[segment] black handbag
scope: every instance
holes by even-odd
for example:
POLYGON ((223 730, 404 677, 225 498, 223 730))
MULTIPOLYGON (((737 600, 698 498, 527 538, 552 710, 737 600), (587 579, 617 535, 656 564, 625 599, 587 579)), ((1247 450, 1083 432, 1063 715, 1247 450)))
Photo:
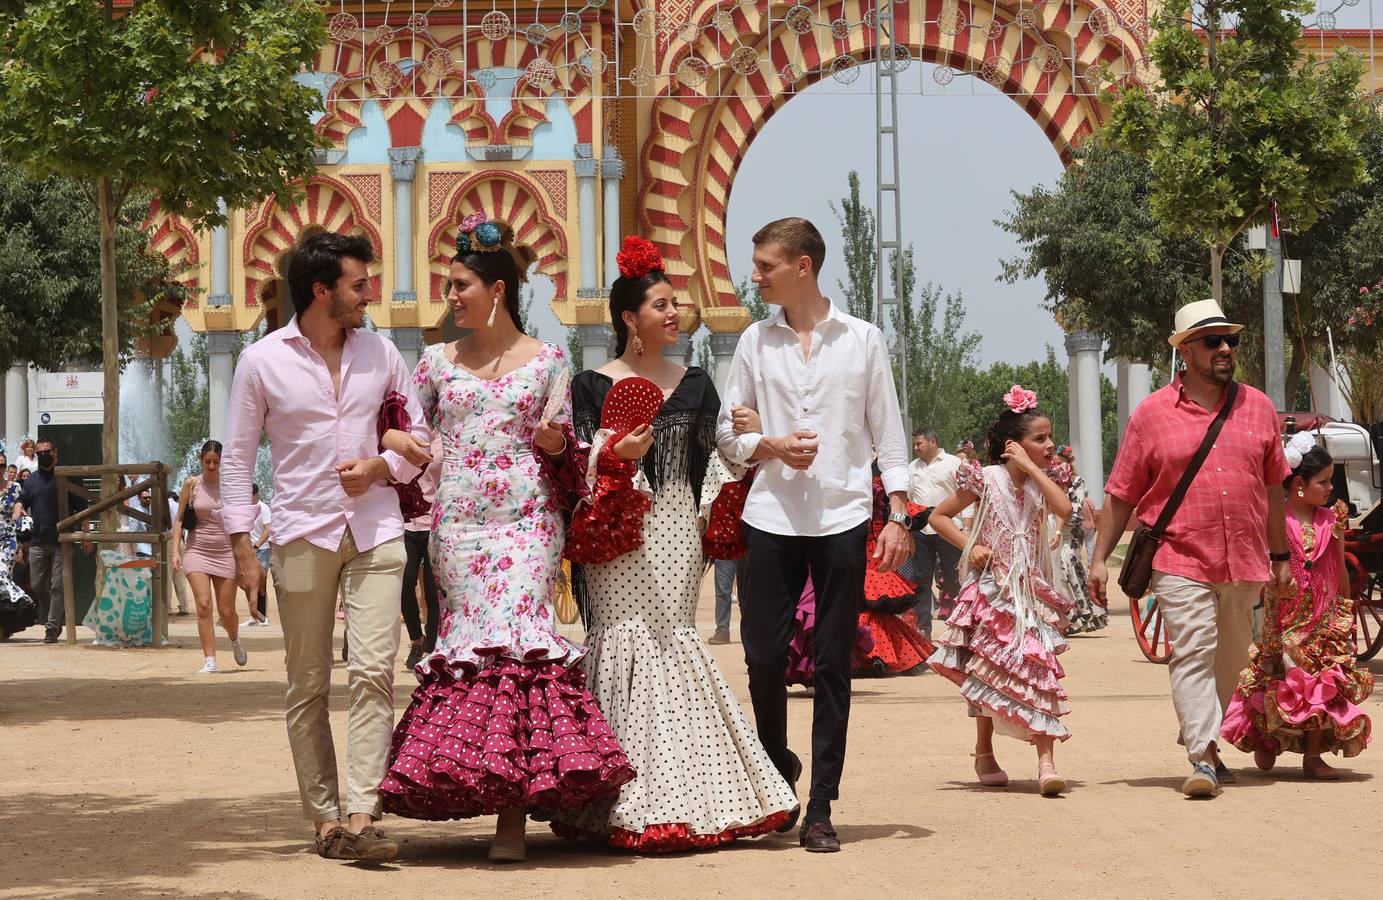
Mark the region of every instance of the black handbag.
POLYGON ((198 481, 193 481, 186 504, 183 511, 182 522, 182 527, 184 531, 191 532, 197 527, 197 516, 194 503, 198 485, 198 481))
POLYGON ((1221 430, 1237 397, 1239 383, 1231 381, 1227 387, 1227 396, 1201 443, 1153 526, 1139 522, 1135 529, 1117 581, 1129 600, 1138 600, 1148 594, 1154 559, 1170 522, 1178 509, 1221 430))

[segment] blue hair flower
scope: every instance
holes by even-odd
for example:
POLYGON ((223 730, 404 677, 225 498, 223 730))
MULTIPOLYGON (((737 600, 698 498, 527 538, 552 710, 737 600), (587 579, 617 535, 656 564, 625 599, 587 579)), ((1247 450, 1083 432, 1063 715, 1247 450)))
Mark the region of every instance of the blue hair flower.
POLYGON ((501 239, 501 232, 498 226, 492 222, 485 222, 475 226, 474 235, 476 240, 483 248, 492 248, 498 245, 501 239))
POLYGON ((457 251, 461 254, 468 254, 472 252, 472 241, 469 234, 462 232, 457 235, 457 251))

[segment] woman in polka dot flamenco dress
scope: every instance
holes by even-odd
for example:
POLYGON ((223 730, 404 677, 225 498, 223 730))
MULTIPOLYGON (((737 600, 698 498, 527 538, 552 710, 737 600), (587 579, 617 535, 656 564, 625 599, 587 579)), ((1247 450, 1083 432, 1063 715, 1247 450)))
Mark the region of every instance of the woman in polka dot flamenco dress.
POLYGON ((564 525, 557 497, 560 487, 544 474, 540 457, 560 458, 569 428, 568 372, 564 351, 522 334, 516 292, 532 256, 513 244, 511 230, 477 216, 463 221, 446 296, 458 326, 472 330, 462 341, 427 347, 413 377, 420 402, 442 441, 443 459, 433 512, 431 557, 443 597, 437 646, 415 669, 421 684, 395 730, 388 773, 380 788, 386 811, 411 818, 447 819, 499 814, 490 859, 511 862, 523 859, 525 810, 550 812, 579 807, 615 792, 635 774, 584 682, 582 648, 557 633, 551 609, 564 545, 564 525))
POLYGON ((662 354, 678 337, 678 307, 655 247, 646 241, 628 237, 619 256, 621 276, 612 286, 610 304, 620 357, 603 368, 578 374, 571 389, 576 436, 590 443, 593 473, 624 466, 637 491, 652 499, 642 517, 619 517, 641 531, 629 543, 616 533, 610 540, 634 548, 606 562, 574 565, 574 587, 586 617, 589 650, 585 662, 591 688, 638 774, 615 798, 558 818, 553 829, 570 836, 595 836, 624 849, 651 852, 714 848, 737 838, 764 834, 784 824, 798 804, 793 792, 774 767, 695 627, 696 604, 707 563, 697 517, 712 505, 731 476, 715 449, 714 433, 720 402, 710 376, 702 368, 681 368, 662 354), (645 412, 658 408, 651 427, 638 425, 624 438, 603 425, 622 413, 624 387, 613 386, 633 376, 652 395, 645 412))

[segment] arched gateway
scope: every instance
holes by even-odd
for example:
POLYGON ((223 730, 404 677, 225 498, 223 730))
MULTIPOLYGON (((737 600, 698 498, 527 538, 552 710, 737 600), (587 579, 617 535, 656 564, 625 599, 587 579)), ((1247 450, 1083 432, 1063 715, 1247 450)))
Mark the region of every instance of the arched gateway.
MULTIPOLYGON (((967 78, 981 78, 1019 102, 1063 157, 1102 121, 1101 88, 1147 83, 1153 74, 1143 51, 1149 34, 1146 0, 893 0, 794 3, 763 0, 517 0, 326 0, 330 37, 313 72, 299 76, 322 91, 325 109, 316 127, 334 143, 299 199, 273 198, 230 214, 229 226, 199 235, 156 206, 150 224, 156 243, 201 290, 181 311, 193 329, 210 333, 214 435, 228 384, 232 334, 283 320, 276 266, 297 231, 309 227, 341 228, 369 235, 382 251, 373 271, 382 296, 370 318, 412 359, 444 318, 443 284, 457 219, 479 208, 506 217, 539 253, 537 270, 555 284, 553 308, 562 323, 578 327, 589 366, 604 361, 611 341, 604 304, 620 235, 640 231, 661 245, 675 283, 696 309, 684 318, 684 331, 708 324, 716 357, 727 358, 747 320, 732 289, 725 245, 726 212, 737 166, 771 115, 805 87, 824 78, 850 84, 875 59, 909 78, 903 92, 940 91, 967 78), (880 13, 892 17, 895 39, 876 40, 880 13)), ((1098 341, 1071 335, 1074 382, 1098 378, 1098 341)), ((1357 34, 1310 35, 1315 50, 1372 43, 1357 34)))

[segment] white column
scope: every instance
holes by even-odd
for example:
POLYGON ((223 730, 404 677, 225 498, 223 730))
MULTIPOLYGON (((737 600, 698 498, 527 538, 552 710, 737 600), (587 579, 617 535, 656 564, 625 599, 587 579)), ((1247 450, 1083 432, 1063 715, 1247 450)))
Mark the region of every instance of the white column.
POLYGON ((421 352, 425 345, 423 334, 421 328, 400 327, 392 329, 392 338, 410 372, 417 367, 421 352))
POLYGON ((29 400, 27 363, 14 363, 6 372, 4 388, 5 401, 4 436, 7 442, 15 442, 14 446, 9 448, 10 457, 12 462, 18 453, 17 441, 30 432, 29 425, 29 400))
MULTIPOLYGON (((215 226, 212 233, 211 290, 207 300, 208 306, 228 306, 233 302, 230 293, 230 239, 227 224, 215 226)), ((223 216, 228 211, 224 200, 217 202, 223 216)))
POLYGON ((714 382, 719 395, 724 399, 726 386, 734 354, 740 337, 740 333, 713 333, 709 336, 710 348, 715 366, 714 382))
POLYGON ((208 332, 207 337, 208 359, 209 439, 224 441, 229 397, 233 375, 233 353, 238 346, 239 338, 236 332, 208 332))
POLYGON ((577 179, 578 218, 580 247, 579 297, 585 292, 594 292, 597 287, 597 181, 599 161, 591 157, 591 144, 576 145, 575 171, 577 179))
POLYGON ((1351 419, 1350 408, 1338 384, 1327 369, 1312 362, 1310 376, 1313 398, 1313 404, 1316 411, 1340 420, 1347 421, 1351 419))
POLYGON ((1119 357, 1116 364, 1116 391, 1118 440, 1121 445, 1126 430, 1127 422, 1132 412, 1128 402, 1128 371, 1130 363, 1127 358, 1119 357))
POLYGON ((390 147, 388 154, 390 160, 394 195, 394 245, 392 249, 394 260, 394 289, 391 300, 397 303, 416 303, 417 298, 414 271, 415 246, 413 186, 418 162, 423 156, 422 147, 390 147))
POLYGON ((1151 370, 1149 365, 1144 363, 1129 362, 1127 370, 1127 384, 1128 413, 1130 417, 1138 407, 1151 393, 1151 370))
POLYGON ((1083 330, 1067 335, 1065 344, 1069 357, 1068 371, 1071 377, 1070 394, 1073 400, 1069 414, 1072 425, 1072 446, 1076 455, 1076 465, 1085 482, 1092 501, 1098 506, 1103 502, 1104 469, 1100 393, 1100 353, 1103 341, 1096 335, 1083 330))
POLYGON ((606 146, 604 150, 604 158, 602 162, 602 179, 603 198, 602 212, 604 263, 602 283, 608 288, 618 275, 617 256, 621 244, 620 224, 620 182, 625 173, 625 165, 617 148, 606 146))
POLYGON ((576 326, 582 348, 583 370, 597 369, 609 362, 613 355, 613 330, 609 325, 599 324, 595 325, 580 325, 576 326))

